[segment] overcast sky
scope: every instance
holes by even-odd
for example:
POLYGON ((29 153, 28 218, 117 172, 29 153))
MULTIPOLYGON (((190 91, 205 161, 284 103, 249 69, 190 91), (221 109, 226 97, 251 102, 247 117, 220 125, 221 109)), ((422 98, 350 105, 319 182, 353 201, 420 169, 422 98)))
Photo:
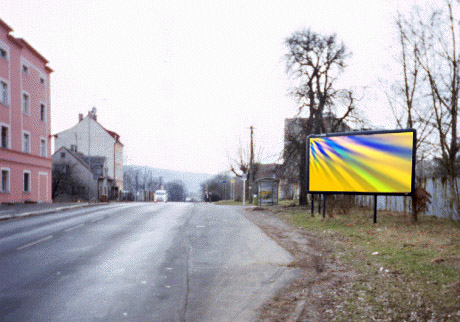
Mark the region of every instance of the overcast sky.
POLYGON ((284 119, 296 115, 296 103, 286 94, 290 84, 285 73, 283 41, 295 31, 306 27, 323 34, 336 33, 353 54, 339 86, 369 89, 362 102, 363 114, 376 127, 391 128, 390 111, 375 89, 380 77, 388 76, 388 66, 391 62, 390 45, 395 44, 393 20, 398 10, 407 11, 409 1, 377 0, 334 1, 330 0, 275 0, 271 1, 243 0, 189 0, 135 1, 0 0, 0 17, 14 29, 14 35, 25 39, 45 57, 54 71, 51 80, 51 101, 52 133, 60 132, 76 124, 79 112, 86 114, 94 105, 98 111, 98 121, 105 127, 121 135, 126 163, 183 171, 217 173, 228 169, 228 156, 236 156, 239 144, 246 146, 249 142, 249 126, 254 125, 255 141, 266 163, 276 160, 282 148, 284 119))

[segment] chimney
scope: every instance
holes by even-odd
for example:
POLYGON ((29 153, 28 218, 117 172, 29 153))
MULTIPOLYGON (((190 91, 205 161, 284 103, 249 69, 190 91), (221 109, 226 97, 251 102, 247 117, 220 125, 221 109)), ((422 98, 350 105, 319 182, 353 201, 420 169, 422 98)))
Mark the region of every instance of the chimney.
POLYGON ((83 115, 81 112, 78 116, 79 117, 79 121, 80 123, 83 119, 83 115))

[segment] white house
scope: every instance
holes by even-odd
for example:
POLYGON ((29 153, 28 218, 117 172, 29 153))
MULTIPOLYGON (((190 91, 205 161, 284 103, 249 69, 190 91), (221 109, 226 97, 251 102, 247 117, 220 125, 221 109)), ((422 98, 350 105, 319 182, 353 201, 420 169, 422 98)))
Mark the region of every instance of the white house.
POLYGON ((107 169, 107 174, 109 179, 113 180, 114 187, 111 195, 118 196, 123 189, 123 145, 120 141, 120 136, 115 132, 105 129, 97 120, 97 116, 95 112, 89 112, 87 116, 83 118, 83 114, 79 114, 79 121, 74 127, 58 133, 54 135, 55 139, 55 151, 58 151, 61 147, 65 147, 70 150, 79 152, 87 156, 101 156, 105 157, 107 169))

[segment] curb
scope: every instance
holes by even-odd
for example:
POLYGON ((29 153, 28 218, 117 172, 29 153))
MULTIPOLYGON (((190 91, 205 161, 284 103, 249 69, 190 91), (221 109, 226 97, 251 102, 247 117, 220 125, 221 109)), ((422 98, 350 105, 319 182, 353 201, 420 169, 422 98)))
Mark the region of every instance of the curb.
POLYGON ((32 211, 16 214, 9 214, 0 216, 0 221, 1 221, 18 218, 36 216, 54 213, 72 209, 82 208, 86 207, 90 207, 98 205, 106 205, 109 203, 94 203, 90 204, 86 203, 85 204, 77 205, 67 206, 52 208, 47 209, 39 211, 32 211))

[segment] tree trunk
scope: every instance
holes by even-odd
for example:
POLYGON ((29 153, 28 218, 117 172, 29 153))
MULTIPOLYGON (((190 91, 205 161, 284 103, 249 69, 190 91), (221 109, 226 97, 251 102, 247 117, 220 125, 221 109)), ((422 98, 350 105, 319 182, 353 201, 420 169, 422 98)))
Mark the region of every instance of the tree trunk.
POLYGON ((307 197, 306 176, 307 169, 306 150, 306 143, 303 143, 301 148, 299 174, 299 184, 300 188, 299 197, 299 205, 307 205, 308 203, 307 197))
POLYGON ((448 178, 450 191, 450 195, 452 208, 452 214, 449 216, 451 220, 455 217, 453 216, 455 212, 457 213, 457 217, 460 217, 460 206, 459 195, 456 182, 456 177, 455 177, 451 175, 448 178))

